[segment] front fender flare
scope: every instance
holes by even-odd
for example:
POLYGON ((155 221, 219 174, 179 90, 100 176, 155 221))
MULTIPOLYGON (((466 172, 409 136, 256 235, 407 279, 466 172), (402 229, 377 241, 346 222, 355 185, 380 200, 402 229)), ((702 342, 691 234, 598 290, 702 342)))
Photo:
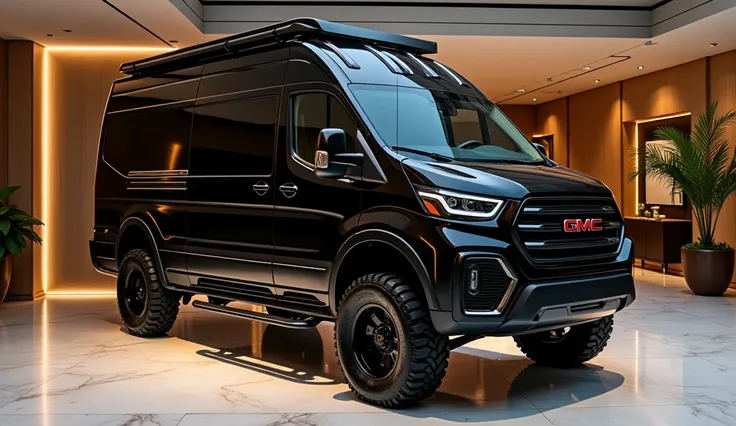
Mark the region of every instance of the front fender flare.
POLYGON ((416 273, 428 304, 429 309, 437 309, 438 304, 432 281, 426 267, 417 253, 411 245, 404 239, 400 236, 392 232, 381 229, 368 229, 359 231, 352 235, 343 243, 338 252, 332 269, 330 273, 329 290, 329 301, 331 309, 335 316, 337 313, 338 295, 336 294, 337 284, 337 278, 342 262, 352 249, 366 243, 373 242, 379 242, 388 244, 399 250, 412 265, 416 273))

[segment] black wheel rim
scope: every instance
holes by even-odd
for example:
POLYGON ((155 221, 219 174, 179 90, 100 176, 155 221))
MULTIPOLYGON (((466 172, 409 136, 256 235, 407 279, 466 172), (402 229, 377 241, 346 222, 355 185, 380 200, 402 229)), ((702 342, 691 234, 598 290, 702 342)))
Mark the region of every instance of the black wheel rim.
POLYGON ((358 313, 353 331, 354 351, 358 366, 367 376, 377 379, 388 377, 396 368, 399 356, 399 338, 396 327, 388 312, 383 307, 376 305, 367 305, 358 313))
POLYGON ((140 270, 134 269, 129 272, 126 278, 125 285, 125 302, 127 310, 134 316, 139 317, 143 315, 146 305, 147 294, 146 289, 145 278, 140 270))
POLYGON ((563 328, 557 329, 544 332, 539 335, 539 340, 540 340, 546 343, 557 343, 565 339, 566 336, 568 335, 571 328, 569 327, 565 327, 563 328))

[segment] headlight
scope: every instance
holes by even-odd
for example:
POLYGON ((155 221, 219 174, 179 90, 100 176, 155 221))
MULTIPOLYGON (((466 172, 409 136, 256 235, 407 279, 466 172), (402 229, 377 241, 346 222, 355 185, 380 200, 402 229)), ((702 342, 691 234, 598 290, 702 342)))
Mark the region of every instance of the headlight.
POLYGON ((425 188, 418 188, 418 194, 427 213, 434 216, 445 217, 456 217, 482 219, 491 219, 497 216, 501 209, 504 203, 502 200, 454 192, 441 189, 425 188))

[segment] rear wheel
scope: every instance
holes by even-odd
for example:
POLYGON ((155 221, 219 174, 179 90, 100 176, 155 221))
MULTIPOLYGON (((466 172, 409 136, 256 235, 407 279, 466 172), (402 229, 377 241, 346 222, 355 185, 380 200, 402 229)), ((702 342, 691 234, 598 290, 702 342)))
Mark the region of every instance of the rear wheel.
POLYGON ((514 337, 516 344, 525 355, 537 364, 554 367, 565 368, 577 366, 594 358, 604 349, 612 333, 613 327, 613 315, 589 323, 538 333, 518 336, 514 337))
POLYGON ((119 269, 117 284, 117 297, 120 314, 124 325, 130 334, 143 337, 162 336, 170 330, 178 314, 180 294, 168 290, 161 285, 151 256, 143 249, 133 249, 126 254, 119 269))
POLYGON ((342 371, 352 391, 365 402, 389 408, 399 408, 415 404, 434 393, 444 377, 449 355, 449 345, 448 338, 439 334, 432 325, 426 303, 401 277, 388 273, 367 274, 357 280, 344 292, 335 325, 335 335, 337 354, 342 371))

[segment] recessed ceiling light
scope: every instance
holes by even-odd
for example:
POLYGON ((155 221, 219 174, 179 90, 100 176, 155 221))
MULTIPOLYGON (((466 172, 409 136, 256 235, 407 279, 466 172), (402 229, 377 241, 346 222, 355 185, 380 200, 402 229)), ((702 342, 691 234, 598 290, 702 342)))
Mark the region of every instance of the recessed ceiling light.
POLYGON ((650 41, 645 42, 644 44, 645 46, 649 46, 656 45, 657 43, 650 40, 650 41))
POLYGON ((711 47, 715 47, 719 44, 717 43, 710 43, 709 46, 711 47))
POLYGON ((532 99, 534 103, 535 102, 537 101, 537 98, 534 98, 532 99))
POLYGON ((587 66, 583 67, 583 70, 591 70, 591 67, 590 66, 587 66))
POLYGON ((522 88, 520 89, 518 89, 517 92, 525 92, 526 90, 522 88))
POLYGON ((642 66, 638 66, 637 68, 638 70, 642 70, 645 68, 642 66))
POLYGON ((178 43, 178 40, 169 40, 169 43, 178 43))
POLYGON ((598 79, 594 80, 594 83, 600 83, 600 81, 601 80, 598 79))
POLYGON ((63 29, 62 31, 66 33, 70 33, 73 31, 68 29, 63 29))
POLYGON ((53 34, 47 34, 46 33, 47 37, 53 37, 53 34))

